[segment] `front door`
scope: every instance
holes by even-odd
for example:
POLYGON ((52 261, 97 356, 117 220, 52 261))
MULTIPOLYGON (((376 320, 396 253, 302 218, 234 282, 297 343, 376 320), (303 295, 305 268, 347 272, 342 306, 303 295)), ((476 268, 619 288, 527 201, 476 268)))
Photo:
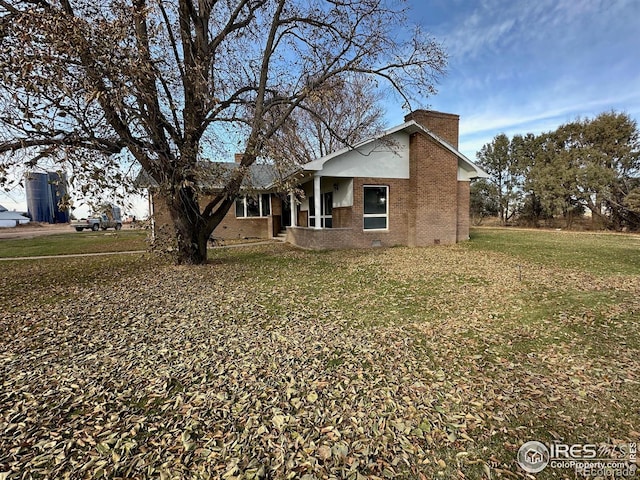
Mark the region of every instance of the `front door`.
POLYGON ((282 195, 281 198, 282 203, 282 207, 281 224, 282 230, 285 230, 287 226, 291 226, 291 208, 290 199, 288 195, 282 195))

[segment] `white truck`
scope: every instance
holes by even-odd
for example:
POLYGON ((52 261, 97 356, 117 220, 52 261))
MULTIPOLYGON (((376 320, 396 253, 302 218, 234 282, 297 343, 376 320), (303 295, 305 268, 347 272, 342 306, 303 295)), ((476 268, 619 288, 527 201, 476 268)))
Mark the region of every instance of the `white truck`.
POLYGON ((85 228, 93 231, 106 230, 109 228, 113 228, 119 231, 122 227, 121 211, 119 207, 112 205, 105 205, 102 213, 86 218, 82 218, 78 221, 72 222, 70 226, 79 232, 83 231, 85 228))

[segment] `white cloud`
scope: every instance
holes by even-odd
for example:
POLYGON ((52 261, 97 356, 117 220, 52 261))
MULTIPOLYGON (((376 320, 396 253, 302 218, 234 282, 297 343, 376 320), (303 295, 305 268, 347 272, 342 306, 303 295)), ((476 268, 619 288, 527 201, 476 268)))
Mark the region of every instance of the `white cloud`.
POLYGON ((480 113, 471 114, 462 116, 460 129, 466 135, 470 135, 503 129, 521 128, 531 124, 555 121, 560 123, 572 120, 579 116, 592 116, 598 113, 612 109, 626 111, 633 116, 640 116, 640 93, 632 93, 616 97, 605 97, 585 102, 574 99, 569 99, 565 102, 558 102, 556 106, 545 102, 539 105, 534 102, 526 102, 507 109, 499 105, 484 105, 480 113), (630 108, 623 108, 626 104, 630 108))
POLYGON ((640 95, 626 97, 614 98, 606 98, 586 104, 567 104, 556 109, 542 110, 535 112, 528 110, 524 104, 519 110, 506 112, 495 109, 483 114, 472 115, 468 117, 462 116, 460 128, 460 151, 471 159, 475 158, 475 153, 484 145, 490 142, 498 134, 503 133, 510 137, 519 134, 533 133, 538 134, 555 130, 561 125, 574 120, 579 117, 593 117, 605 111, 612 110, 626 113, 636 120, 640 120, 640 95))
MULTIPOLYGON (((615 28, 616 23, 629 21, 628 15, 638 11, 637 3, 620 1, 584 0, 577 2, 573 0, 541 0, 534 2, 515 2, 507 0, 486 0, 475 4, 476 8, 471 13, 461 17, 452 16, 451 21, 439 26, 435 33, 442 38, 453 60, 463 62, 494 54, 513 54, 529 52, 535 52, 540 45, 552 45, 556 43, 570 42, 574 38, 581 38, 594 32, 585 29, 590 27, 615 28)), ((547 50, 537 52, 542 56, 553 52, 547 50)))

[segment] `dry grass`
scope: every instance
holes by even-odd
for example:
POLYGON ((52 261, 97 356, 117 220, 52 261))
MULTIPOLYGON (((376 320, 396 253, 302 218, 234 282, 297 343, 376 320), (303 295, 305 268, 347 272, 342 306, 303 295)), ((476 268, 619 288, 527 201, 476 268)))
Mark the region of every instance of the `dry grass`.
MULTIPOLYGON (((9 478, 495 478, 527 478, 514 461, 518 447, 528 440, 606 443, 638 440, 640 412, 640 282, 639 271, 609 274, 575 265, 552 265, 525 259, 526 252, 493 251, 479 242, 450 247, 337 252, 303 252, 280 245, 214 251, 209 265, 198 268, 175 267, 147 257, 8 263, 0 285, 0 326, 4 332, 0 354, 3 384, 0 396, 0 472, 11 472, 9 478)), ((547 469, 535 478, 574 478, 571 471, 547 469)))

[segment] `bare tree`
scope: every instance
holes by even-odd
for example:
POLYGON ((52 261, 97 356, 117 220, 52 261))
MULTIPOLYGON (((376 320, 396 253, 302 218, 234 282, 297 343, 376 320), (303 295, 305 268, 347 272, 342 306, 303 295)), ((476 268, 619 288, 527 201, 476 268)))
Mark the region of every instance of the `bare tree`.
POLYGON ((283 157, 279 161, 284 162, 289 159, 297 164, 303 164, 338 150, 346 146, 351 146, 382 131, 384 127, 383 118, 382 95, 370 78, 355 75, 347 81, 341 78, 332 79, 320 90, 309 96, 289 117, 282 127, 270 140, 268 150, 270 158, 283 157))
POLYGON ((105 182, 127 157, 136 161, 157 183, 175 226, 179 263, 199 264, 206 261, 206 240, 234 202, 248 167, 297 110, 303 108, 316 118, 323 118, 322 112, 314 112, 313 95, 361 75, 386 81, 407 104, 432 94, 436 77, 442 73, 447 58, 439 44, 417 31, 408 41, 398 39, 397 26, 406 24, 406 10, 386 0, 113 0, 0 0, 0 163, 4 172, 19 164, 35 165, 44 158, 52 158, 70 167, 81 182, 105 182), (199 164, 203 142, 221 142, 229 128, 243 138, 244 152, 240 168, 229 178, 223 191, 206 204, 200 205, 199 164))

